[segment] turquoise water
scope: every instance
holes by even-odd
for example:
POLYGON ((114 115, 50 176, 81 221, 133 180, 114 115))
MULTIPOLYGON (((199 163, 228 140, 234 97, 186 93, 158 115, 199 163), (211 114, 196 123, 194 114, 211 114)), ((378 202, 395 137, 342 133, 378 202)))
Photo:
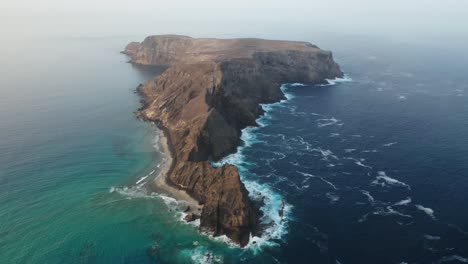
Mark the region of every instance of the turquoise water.
POLYGON ((111 192, 111 187, 120 188, 132 186, 143 176, 156 169, 162 158, 153 146, 156 135, 154 127, 135 118, 133 113, 139 106, 139 98, 132 92, 136 86, 154 74, 131 66, 119 51, 130 38, 76 39, 24 39, 1 49, 2 61, 1 65, 0 86, 2 90, 0 121, 0 263, 117 263, 190 262, 195 252, 194 240, 199 242, 198 251, 203 251, 204 244, 214 247, 225 248, 221 243, 211 241, 206 237, 198 235, 195 228, 176 221, 178 217, 159 197, 131 191, 111 192), (157 242, 158 254, 148 254, 148 249, 157 242))

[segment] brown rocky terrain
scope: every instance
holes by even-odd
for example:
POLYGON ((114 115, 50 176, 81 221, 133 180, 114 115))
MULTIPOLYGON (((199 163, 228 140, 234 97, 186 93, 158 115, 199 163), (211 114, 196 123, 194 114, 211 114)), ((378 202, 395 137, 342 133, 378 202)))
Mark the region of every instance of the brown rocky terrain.
POLYGON ((211 161, 218 160, 235 151, 240 142, 241 129, 256 125, 256 120, 263 112, 259 104, 277 102, 285 97, 279 88, 282 83, 298 82, 311 84, 324 83, 325 79, 339 77, 343 75, 339 67, 333 60, 332 54, 306 42, 278 41, 258 39, 198 39, 182 36, 163 35, 147 37, 142 43, 131 42, 123 52, 131 57, 131 63, 145 65, 164 66, 168 67, 162 74, 138 87, 138 92, 143 96, 143 105, 139 112, 139 116, 157 123, 165 133, 171 149, 172 163, 166 175, 167 184, 184 191, 204 206, 200 216, 200 229, 219 235, 224 234, 242 246, 248 243, 250 234, 257 235, 262 231, 259 225, 260 210, 257 204, 249 198, 249 193, 240 179, 237 167, 227 164, 220 167, 212 167, 211 161))

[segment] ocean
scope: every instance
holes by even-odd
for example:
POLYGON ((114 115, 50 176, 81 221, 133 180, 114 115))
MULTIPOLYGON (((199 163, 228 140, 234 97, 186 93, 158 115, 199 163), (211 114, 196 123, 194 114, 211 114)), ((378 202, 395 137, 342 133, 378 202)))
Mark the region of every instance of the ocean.
POLYGON ((328 85, 286 84, 281 87, 288 100, 264 106, 266 114, 258 119, 258 127, 245 128, 242 135, 243 143, 236 153, 221 160, 237 165, 252 197, 265 199, 263 222, 272 223, 263 236, 243 250, 227 243, 224 238, 214 238, 198 233, 195 226, 183 223, 181 208, 175 200, 152 192, 145 187, 158 173, 164 159, 159 150, 157 130, 153 125, 136 119, 133 113, 139 106, 139 98, 134 92, 135 87, 158 73, 160 69, 137 68, 126 62, 127 58, 118 52, 129 42, 140 36, 98 38, 37 38, 2 44, 0 70, 0 218, 0 263, 468 263, 468 202, 465 195, 468 185, 468 83, 466 51, 427 45, 416 45, 379 41, 344 41, 340 39, 322 39, 316 43, 323 48, 332 50, 346 77, 340 80, 330 80, 328 85), (284 219, 279 218, 278 211, 284 205, 284 219))

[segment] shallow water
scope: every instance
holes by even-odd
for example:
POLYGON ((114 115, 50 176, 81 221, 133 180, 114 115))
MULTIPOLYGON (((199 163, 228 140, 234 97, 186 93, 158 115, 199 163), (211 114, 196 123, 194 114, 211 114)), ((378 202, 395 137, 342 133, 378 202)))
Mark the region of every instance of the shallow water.
POLYGON ((211 262, 300 263, 399 263, 464 262, 468 256, 468 216, 465 190, 468 185, 468 133, 465 60, 457 54, 435 52, 432 48, 353 42, 341 46, 342 41, 322 40, 325 46, 335 51, 335 57, 352 81, 337 82, 332 86, 283 86, 289 100, 264 107, 268 113, 258 121, 261 127, 245 129, 242 137, 246 144, 223 161, 238 164, 244 180, 253 197, 266 196, 265 222, 275 222, 265 238, 254 238, 258 242, 245 250, 230 247, 221 241, 198 234, 195 227, 181 223, 177 203, 169 198, 152 193, 145 188, 147 182, 157 175, 162 158, 157 149, 157 139, 154 126, 137 120, 132 113, 139 107, 138 98, 132 91, 140 83, 154 75, 154 71, 133 68, 119 52, 126 42, 142 37, 125 38, 47 38, 26 39, 13 44, 1 43, 0 86, 2 90, 0 121, 0 263, 171 263, 211 262), (277 213, 285 201, 285 216, 282 220, 277 213))

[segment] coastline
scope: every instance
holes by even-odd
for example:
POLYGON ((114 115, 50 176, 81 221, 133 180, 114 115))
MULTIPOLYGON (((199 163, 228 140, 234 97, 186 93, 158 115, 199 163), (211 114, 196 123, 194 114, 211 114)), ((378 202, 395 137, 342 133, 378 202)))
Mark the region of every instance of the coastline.
MULTIPOLYGON (((343 74, 333 59, 331 52, 322 50, 310 43, 256 39, 199 39, 169 35, 149 36, 141 43, 128 44, 125 49, 133 64, 158 65, 169 66, 162 74, 137 87, 137 92, 142 98, 142 106, 138 110, 137 115, 147 121, 154 122, 162 132, 160 139, 161 151, 165 156, 160 173, 151 184, 157 192, 168 194, 177 200, 187 201, 188 206, 184 212, 189 212, 185 218, 188 222, 200 217, 200 230, 219 236, 226 236, 242 247, 257 242, 252 238, 261 236, 263 212, 258 203, 263 199, 259 194, 263 191, 272 192, 266 187, 250 181, 248 185, 261 192, 250 192, 242 178, 238 166, 229 163, 214 167, 213 160, 224 160, 228 156, 235 155, 241 144, 243 129, 259 125, 256 120, 264 114, 261 105, 267 103, 276 103, 286 98, 277 84, 294 80, 322 84, 325 79, 339 77, 343 74), (193 54, 186 44, 192 44, 200 50, 193 54), (166 48, 153 50, 160 45, 166 48), (192 55, 184 56, 185 52, 192 55)), ((272 198, 271 204, 276 210, 274 218, 278 217, 282 204, 276 205, 277 199, 272 198)))
POLYGON ((191 213, 196 215, 199 217, 203 208, 203 206, 196 200, 183 190, 178 189, 172 185, 168 181, 168 176, 174 165, 174 156, 171 150, 170 140, 165 133, 164 128, 158 126, 160 150, 164 157, 164 162, 161 169, 159 173, 154 179, 151 186, 153 187, 156 192, 165 194, 175 199, 179 202, 185 203, 187 205, 187 209, 183 213, 189 214, 191 213))

